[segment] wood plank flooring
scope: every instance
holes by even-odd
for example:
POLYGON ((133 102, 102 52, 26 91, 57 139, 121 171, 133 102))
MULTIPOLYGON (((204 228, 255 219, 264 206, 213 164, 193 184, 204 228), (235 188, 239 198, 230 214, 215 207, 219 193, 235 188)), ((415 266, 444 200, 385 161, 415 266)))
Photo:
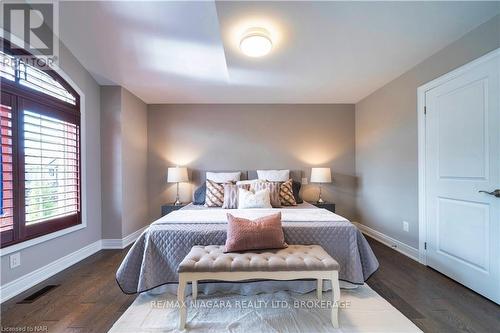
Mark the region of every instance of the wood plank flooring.
MULTIPOLYGON (((115 271, 128 250, 104 250, 71 267, 24 293, 2 304, 0 322, 3 331, 11 327, 41 327, 42 331, 46 327, 45 333, 68 332, 77 333, 90 332, 105 333, 122 314, 135 299, 135 295, 124 295, 116 284, 115 271), (30 304, 16 304, 35 291, 49 284, 59 284, 57 288, 53 289, 30 304)), ((373 240, 368 239, 380 263, 380 268, 367 282, 371 287, 387 300, 425 332, 482 332, 487 333, 500 332, 500 306, 488 300, 437 272, 420 264, 373 240)))
POLYGON ((115 273, 117 268, 127 251, 123 250, 103 250, 58 274, 39 285, 29 290, 21 295, 2 304, 0 321, 3 329, 7 327, 36 327, 40 326, 43 333, 43 326, 47 327, 46 332, 88 332, 105 333, 134 300, 136 296, 124 295, 115 282, 115 273), (30 304, 15 304, 26 296, 48 284, 59 284, 57 288, 53 289, 30 304))
POLYGON ((500 306, 434 270, 418 263, 374 240, 367 238, 380 263, 380 268, 367 282, 374 290, 387 300, 425 332, 500 332, 500 306))

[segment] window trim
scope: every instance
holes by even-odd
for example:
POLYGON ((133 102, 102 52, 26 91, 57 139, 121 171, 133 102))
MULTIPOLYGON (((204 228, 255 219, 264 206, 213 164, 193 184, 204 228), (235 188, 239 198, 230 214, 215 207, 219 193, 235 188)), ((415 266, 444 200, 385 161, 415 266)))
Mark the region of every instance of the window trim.
MULTIPOLYGON (((76 97, 75 105, 38 91, 14 81, 1 77, 2 92, 20 97, 14 103, 22 99, 34 101, 49 107, 55 107, 60 111, 66 113, 71 117, 78 117, 79 121, 80 135, 79 155, 80 199, 80 210, 77 216, 77 223, 61 225, 60 221, 55 221, 54 227, 49 227, 42 232, 36 232, 36 228, 32 228, 32 233, 25 235, 20 235, 22 238, 4 245, 3 241, 0 250, 0 256, 20 250, 64 235, 87 227, 86 210, 86 172, 82 167, 86 159, 84 153, 86 151, 85 146, 84 105, 84 95, 80 88, 60 69, 54 69, 44 71, 76 97), (78 115, 74 112, 78 109, 78 115)), ((31 55, 24 50, 20 49, 11 49, 9 42, 0 38, 0 42, 2 42, 4 52, 15 55, 31 55)), ((19 236, 19 231, 14 229, 27 228, 23 225, 24 217, 22 221, 14 226, 13 232, 19 236)), ((20 191, 20 186, 16 186, 14 191, 20 191)), ((16 173, 25 166, 18 166, 16 173)), ((18 195, 18 202, 25 201, 18 195)), ((16 155, 21 155, 23 152, 18 151, 16 155)), ((16 131, 20 128, 16 123, 16 131)), ((15 211, 19 215, 20 208, 15 211)), ((15 140, 17 144, 19 140, 15 140)))
POLYGON ((17 243, 12 243, 12 244, 0 249, 0 257, 12 253, 16 252, 53 239, 58 238, 67 234, 86 228, 87 224, 86 219, 82 218, 82 222, 80 224, 70 227, 51 233, 17 243))

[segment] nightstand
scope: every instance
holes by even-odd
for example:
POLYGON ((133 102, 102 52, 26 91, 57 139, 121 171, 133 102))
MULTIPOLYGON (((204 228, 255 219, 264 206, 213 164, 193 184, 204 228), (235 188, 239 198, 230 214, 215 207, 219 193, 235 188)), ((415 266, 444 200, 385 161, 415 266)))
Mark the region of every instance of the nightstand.
POLYGON ((184 207, 189 203, 184 203, 180 205, 175 205, 172 203, 168 204, 166 204, 161 206, 161 216, 164 216, 174 211, 178 210, 183 207, 184 207))
POLYGON ((329 210, 330 212, 335 213, 335 204, 333 203, 326 203, 308 202, 311 204, 319 208, 323 208, 329 210))

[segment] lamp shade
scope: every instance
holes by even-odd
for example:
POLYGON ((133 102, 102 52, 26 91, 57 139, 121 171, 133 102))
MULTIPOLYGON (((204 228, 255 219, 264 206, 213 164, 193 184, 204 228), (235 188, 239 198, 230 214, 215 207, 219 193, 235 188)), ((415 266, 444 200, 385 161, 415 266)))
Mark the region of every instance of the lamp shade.
POLYGON ((332 181, 330 168, 313 168, 311 169, 311 173, 310 182, 313 183, 331 183, 332 181))
POLYGON ((167 182, 172 183, 184 182, 188 182, 189 181, 187 169, 186 167, 169 167, 168 169, 167 182))

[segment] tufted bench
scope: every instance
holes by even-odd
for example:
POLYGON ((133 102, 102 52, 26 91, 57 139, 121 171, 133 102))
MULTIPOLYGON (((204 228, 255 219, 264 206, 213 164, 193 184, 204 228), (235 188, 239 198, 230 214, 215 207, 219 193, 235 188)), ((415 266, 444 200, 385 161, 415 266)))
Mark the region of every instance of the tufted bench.
POLYGON ((194 246, 178 267, 179 278, 178 295, 178 300, 181 305, 180 311, 179 328, 184 330, 187 314, 187 310, 184 302, 185 296, 185 287, 188 282, 192 282, 192 298, 197 299, 197 281, 202 280, 236 281, 256 279, 284 280, 307 279, 317 279, 317 295, 321 300, 323 280, 331 280, 333 296, 333 304, 331 314, 331 320, 334 327, 338 329, 338 302, 340 298, 340 291, 338 277, 339 264, 319 245, 290 245, 286 249, 254 251, 235 253, 224 253, 224 245, 210 245, 208 246, 194 246))

